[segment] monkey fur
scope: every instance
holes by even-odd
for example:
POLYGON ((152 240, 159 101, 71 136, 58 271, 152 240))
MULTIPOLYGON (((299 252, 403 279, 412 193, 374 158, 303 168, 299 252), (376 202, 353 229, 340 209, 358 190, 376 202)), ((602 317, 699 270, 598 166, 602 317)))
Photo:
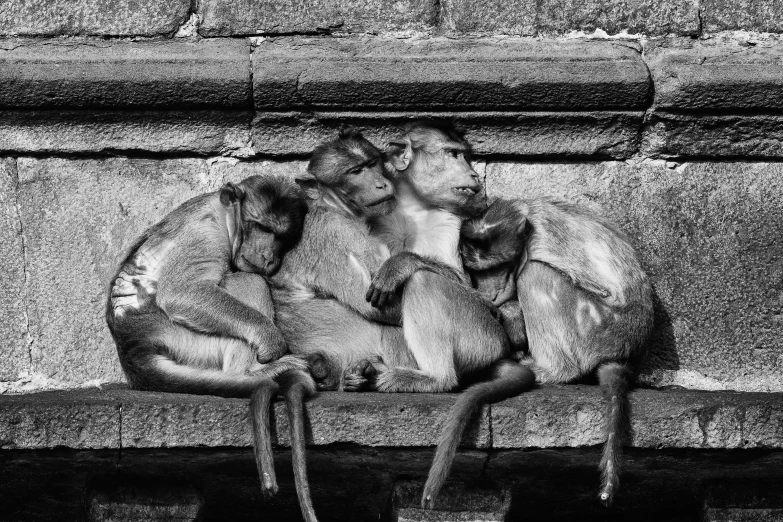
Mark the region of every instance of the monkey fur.
MULTIPOLYGON (((604 450, 601 461, 602 485, 599 498, 606 505, 611 504, 619 483, 619 462, 622 445, 628 434, 627 393, 646 350, 646 343, 653 326, 652 289, 635 251, 623 233, 610 221, 577 206, 545 198, 515 201, 496 200, 481 217, 464 223, 461 249, 464 263, 478 290, 502 309, 510 304, 509 324, 518 329, 520 320, 527 333, 527 350, 519 364, 532 370, 540 383, 570 383, 595 374, 607 403, 604 450)), ((427 491, 437 492, 445 479, 450 463, 436 458, 427 483, 427 491)))

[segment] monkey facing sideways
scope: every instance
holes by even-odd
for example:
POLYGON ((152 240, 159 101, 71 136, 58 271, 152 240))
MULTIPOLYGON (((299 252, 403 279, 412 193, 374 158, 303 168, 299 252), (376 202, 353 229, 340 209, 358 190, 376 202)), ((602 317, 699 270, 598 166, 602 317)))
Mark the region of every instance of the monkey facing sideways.
MULTIPOLYGON (((532 369, 540 383, 570 383, 595 374, 607 402, 605 433, 606 440, 601 461, 602 485, 599 498, 606 505, 611 504, 619 483, 619 462, 623 441, 628 436, 627 391, 646 352, 646 343, 653 326, 652 289, 635 251, 623 233, 610 221, 577 206, 545 198, 515 201, 497 200, 479 217, 464 224, 461 250, 465 266, 480 292, 503 310, 512 337, 519 337, 518 329, 526 330, 528 351, 519 363, 532 369)), ((427 482, 426 491, 438 493, 449 469, 436 458, 427 482)), ((439 447, 437 453, 446 453, 439 447)))
POLYGON ((281 178, 253 176, 237 184, 228 183, 218 191, 196 197, 186 202, 144 232, 121 264, 109 291, 106 320, 117 347, 120 362, 131 386, 136 389, 240 397, 249 397, 260 383, 290 369, 306 369, 306 362, 292 356, 284 356, 287 344, 275 325, 270 293, 263 275, 270 275, 279 267, 281 254, 298 240, 306 211, 300 192, 294 184, 281 178))
MULTIPOLYGON (((292 353, 310 357, 312 374, 321 380, 320 389, 358 390, 369 386, 381 391, 443 392, 455 389, 466 376, 485 370, 518 384, 531 370, 509 362, 494 368, 495 363, 510 354, 507 336, 484 299, 466 284, 458 249, 461 220, 481 210, 486 204, 482 186, 466 159, 467 144, 448 129, 422 124, 410 128, 396 149, 392 173, 379 150, 354 129, 343 130, 337 138, 320 144, 314 151, 306 175, 297 180, 312 200, 300 242, 285 257, 279 270, 271 280, 277 324, 287 340, 292 353), (391 299, 402 286, 401 299, 391 299)), ((316 521, 307 485, 303 423, 292 431, 292 453, 297 491, 305 521, 316 521)), ((293 403, 314 392, 316 386, 303 372, 300 380, 290 383, 293 403)), ((271 464, 258 461, 264 493, 274 493, 277 489, 271 464)), ((258 401, 255 408, 268 410, 269 404, 258 401)), ((501 388, 506 392, 516 384, 506 384, 501 388)))

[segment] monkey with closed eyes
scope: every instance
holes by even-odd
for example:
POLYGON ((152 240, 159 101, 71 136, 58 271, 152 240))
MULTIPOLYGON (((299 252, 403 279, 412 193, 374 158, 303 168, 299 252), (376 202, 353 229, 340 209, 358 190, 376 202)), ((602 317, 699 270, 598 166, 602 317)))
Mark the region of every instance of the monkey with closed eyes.
MULTIPOLYGON (((530 368, 540 383, 571 383, 595 374, 607 402, 605 433, 606 440, 601 461, 602 485, 599 497, 604 504, 611 504, 619 483, 619 459, 623 441, 628 432, 627 393, 646 350, 646 343, 653 326, 652 290, 634 249, 624 234, 611 221, 577 206, 546 198, 513 201, 500 199, 491 204, 484 214, 463 224, 461 250, 464 264, 478 290, 502 310, 509 336, 519 340, 520 349, 527 343, 527 351, 521 355, 520 364, 530 368)), ((453 453, 441 443, 427 482, 423 504, 429 506, 445 480, 453 453)), ((444 440, 455 435, 444 434, 444 440)))

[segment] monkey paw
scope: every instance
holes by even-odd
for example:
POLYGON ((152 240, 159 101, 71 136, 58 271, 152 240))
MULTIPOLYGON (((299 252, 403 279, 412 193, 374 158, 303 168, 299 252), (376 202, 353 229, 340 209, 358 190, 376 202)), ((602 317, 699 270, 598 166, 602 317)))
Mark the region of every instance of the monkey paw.
POLYGON ((311 375, 316 383, 316 389, 319 391, 331 391, 338 390, 339 386, 339 368, 331 362, 326 354, 320 353, 315 353, 307 355, 306 357, 311 375))
POLYGON ((369 359, 365 359, 346 369, 343 376, 343 391, 355 392, 364 391, 371 389, 374 381, 379 371, 375 364, 383 365, 379 362, 375 363, 369 359))

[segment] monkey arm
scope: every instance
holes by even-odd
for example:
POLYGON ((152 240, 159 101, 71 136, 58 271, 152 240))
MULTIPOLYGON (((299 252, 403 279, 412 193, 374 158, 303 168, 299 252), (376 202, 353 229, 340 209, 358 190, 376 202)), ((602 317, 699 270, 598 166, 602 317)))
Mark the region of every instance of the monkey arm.
POLYGON ((383 308, 404 285, 413 274, 420 270, 427 270, 459 283, 465 283, 464 279, 452 267, 433 259, 424 257, 411 252, 401 252, 387 259, 374 276, 364 298, 376 308, 383 308))

